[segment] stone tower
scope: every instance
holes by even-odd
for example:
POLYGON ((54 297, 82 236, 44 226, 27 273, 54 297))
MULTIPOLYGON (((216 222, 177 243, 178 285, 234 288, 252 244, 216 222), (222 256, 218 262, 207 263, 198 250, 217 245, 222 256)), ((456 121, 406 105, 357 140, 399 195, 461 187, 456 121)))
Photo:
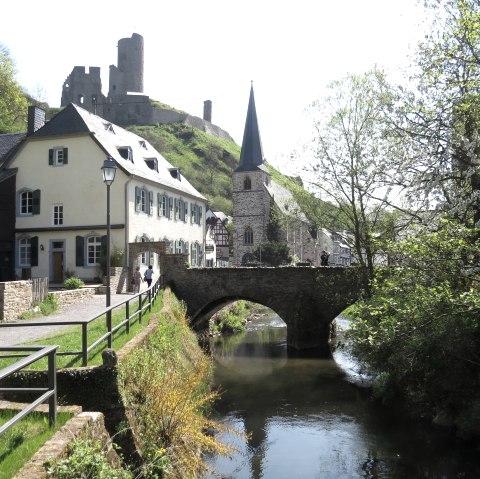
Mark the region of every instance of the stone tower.
POLYGON ((250 93, 247 115, 242 145, 239 165, 233 173, 233 257, 234 265, 245 264, 253 259, 253 253, 261 243, 267 240, 267 227, 269 219, 271 203, 271 198, 265 187, 271 183, 270 175, 264 163, 263 153, 254 99, 253 84, 250 93))
POLYGON ((105 102, 105 98, 102 92, 102 85, 99 67, 89 67, 88 72, 84 66, 75 66, 72 71, 63 84, 61 102, 61 106, 64 107, 70 103, 74 103, 95 114, 103 116, 103 106, 105 102))
POLYGON ((144 41, 141 35, 133 33, 131 38, 124 38, 119 40, 118 45, 118 53, 117 66, 110 64, 109 87, 109 96, 126 94, 129 92, 143 93, 144 83, 144 41))

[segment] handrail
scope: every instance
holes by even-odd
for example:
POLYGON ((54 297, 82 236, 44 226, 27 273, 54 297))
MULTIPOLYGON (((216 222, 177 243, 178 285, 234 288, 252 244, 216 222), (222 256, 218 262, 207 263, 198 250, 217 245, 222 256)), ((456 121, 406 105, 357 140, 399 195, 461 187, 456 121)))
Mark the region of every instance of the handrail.
MULTIPOLYGON (((114 333, 119 330, 122 325, 125 325, 128 334, 132 323, 138 315, 139 324, 142 322, 143 313, 147 308, 150 310, 156 299, 161 288, 161 277, 158 277, 154 283, 147 289, 132 296, 116 305, 107 307, 101 312, 90 318, 77 320, 65 321, 34 321, 10 323, 0 323, 0 328, 13 327, 45 327, 71 325, 82 325, 82 331, 81 350, 77 351, 65 351, 57 352, 57 355, 66 356, 82 356, 82 366, 88 366, 88 353, 104 341, 110 341, 114 333), (125 305, 126 318, 120 324, 113 327, 108 320, 106 322, 107 332, 88 347, 88 324, 105 315, 108 317, 107 313, 125 305), (130 302, 134 301, 138 298, 139 307, 130 316, 130 302)), ((2 355, 0 358, 7 358, 20 357, 14 355, 2 355)), ((23 350, 27 350, 24 346, 23 350)))
POLYGON ((36 351, 15 363, 0 370, 0 381, 10 376, 43 357, 48 356, 48 365, 47 378, 48 384, 47 388, 8 388, 0 387, 0 393, 7 393, 11 392, 20 393, 44 393, 32 402, 18 413, 12 418, 0 427, 0 436, 3 434, 40 405, 48 400, 49 406, 49 424, 51 425, 55 423, 57 416, 57 394, 56 371, 56 355, 57 345, 51 346, 18 346, 0 347, 0 351, 36 351))

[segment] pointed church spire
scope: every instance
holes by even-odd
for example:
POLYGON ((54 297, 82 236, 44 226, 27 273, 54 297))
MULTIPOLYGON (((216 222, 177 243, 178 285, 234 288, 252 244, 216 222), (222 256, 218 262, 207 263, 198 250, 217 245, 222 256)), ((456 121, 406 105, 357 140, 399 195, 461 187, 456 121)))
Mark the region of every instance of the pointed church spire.
POLYGON ((253 82, 252 80, 247 115, 242 145, 239 165, 235 171, 247 171, 256 170, 258 166, 263 165, 263 153, 260 136, 256 112, 253 88, 253 82))

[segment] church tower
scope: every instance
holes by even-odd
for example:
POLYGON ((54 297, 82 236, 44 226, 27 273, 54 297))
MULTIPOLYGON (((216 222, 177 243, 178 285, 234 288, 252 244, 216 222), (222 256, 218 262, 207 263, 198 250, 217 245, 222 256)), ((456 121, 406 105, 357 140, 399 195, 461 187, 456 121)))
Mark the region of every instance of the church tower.
POLYGON ((265 187, 270 184, 270 175, 264 163, 263 153, 259 130, 252 83, 250 94, 239 165, 233 173, 233 265, 245 264, 253 260, 253 253, 267 238, 267 228, 270 212, 271 198, 265 187))

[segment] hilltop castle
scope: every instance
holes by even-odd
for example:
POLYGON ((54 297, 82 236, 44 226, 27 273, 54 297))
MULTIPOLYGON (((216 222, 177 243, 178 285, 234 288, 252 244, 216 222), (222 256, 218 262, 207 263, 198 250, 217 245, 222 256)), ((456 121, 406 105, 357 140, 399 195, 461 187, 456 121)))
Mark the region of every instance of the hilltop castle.
POLYGON ((141 35, 134 33, 131 38, 120 39, 118 43, 118 55, 117 66, 109 65, 109 89, 107 97, 102 92, 102 86, 100 72, 100 67, 89 67, 88 72, 85 66, 75 66, 63 84, 61 102, 61 106, 65 107, 70 103, 75 103, 90 112, 102 117, 111 122, 123 126, 141 124, 141 125, 154 124, 183 123, 191 125, 216 137, 233 141, 228 132, 211 123, 212 115, 212 103, 209 99, 204 102, 204 111, 203 118, 197 117, 184 112, 159 106, 144 93, 144 41, 141 35))

